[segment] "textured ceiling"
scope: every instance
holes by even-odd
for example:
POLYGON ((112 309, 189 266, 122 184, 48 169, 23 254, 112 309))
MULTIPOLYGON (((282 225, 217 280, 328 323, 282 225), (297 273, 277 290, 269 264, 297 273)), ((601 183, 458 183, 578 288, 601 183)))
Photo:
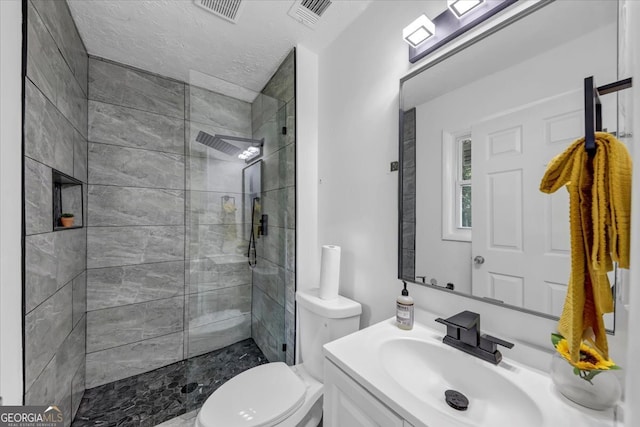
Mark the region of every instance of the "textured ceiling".
POLYGON ((109 59, 211 89, 238 98, 251 101, 267 82, 289 51, 299 43, 318 53, 367 8, 371 0, 335 0, 312 30, 287 15, 295 0, 245 0, 235 25, 194 5, 191 0, 68 0, 69 6, 89 54, 109 59))

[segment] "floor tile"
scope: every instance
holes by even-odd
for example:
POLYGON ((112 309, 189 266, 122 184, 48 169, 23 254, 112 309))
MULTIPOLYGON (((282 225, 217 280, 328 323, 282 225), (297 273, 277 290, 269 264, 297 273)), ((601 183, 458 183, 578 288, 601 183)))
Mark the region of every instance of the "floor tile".
POLYGON ((173 419, 172 424, 163 424, 163 427, 183 427, 192 426, 197 412, 207 398, 218 388, 227 381, 243 371, 268 362, 265 357, 252 339, 246 339, 222 349, 160 368, 152 371, 86 390, 72 426, 77 427, 145 426, 152 427, 173 419), (184 387, 193 383, 193 390, 189 393, 183 393, 184 387), (189 414, 193 415, 189 420, 189 414))

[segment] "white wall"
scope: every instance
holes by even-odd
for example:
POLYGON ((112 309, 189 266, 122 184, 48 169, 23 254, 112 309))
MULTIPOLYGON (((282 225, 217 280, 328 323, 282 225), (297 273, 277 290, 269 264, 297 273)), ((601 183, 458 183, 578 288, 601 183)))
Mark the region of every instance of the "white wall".
MULTIPOLYGON (((640 2, 634 1, 626 1, 626 20, 622 19, 623 25, 629 29, 627 41, 621 51, 624 59, 622 69, 625 77, 630 76, 634 77, 634 87, 631 94, 632 98, 632 125, 626 130, 634 132, 634 142, 639 141, 638 132, 640 125, 640 89, 638 85, 640 78, 640 28, 637 24, 640 20, 640 2)), ((632 223, 630 276, 629 317, 627 360, 636 360, 640 350, 640 287, 640 259, 638 255, 640 251, 640 198, 633 196, 632 205, 632 223)), ((631 426, 640 425, 640 371, 628 363, 626 374, 626 402, 625 425, 631 426)), ((633 160, 636 170, 633 177, 634 195, 640 194, 637 189, 640 188, 640 174, 638 170, 640 163, 640 149, 635 148, 633 152, 633 160)))
POLYGON ((320 251, 318 240, 318 89, 318 56, 310 50, 304 46, 298 45, 296 49, 296 118, 297 122, 296 131, 296 187, 297 215, 296 219, 297 289, 306 290, 318 286, 319 275, 320 251))
POLYGON ((0 394, 5 405, 21 405, 23 392, 22 375, 22 313, 21 238, 22 198, 21 194, 22 156, 21 66, 22 20, 21 0, 2 0, 0 4, 0 94, 0 394))
MULTIPOLYGON (((398 158, 398 81, 408 69, 407 48, 401 39, 401 29, 422 12, 434 17, 444 2, 376 1, 320 55, 319 120, 319 177, 322 181, 319 187, 319 244, 334 243, 342 246, 341 293, 362 303, 364 307, 362 327, 394 315, 395 299, 401 289, 397 277, 397 174, 388 172, 390 161, 398 158)), ((474 310, 481 314, 485 330, 510 340, 530 344, 550 351, 550 333, 555 330, 557 322, 416 285, 410 285, 409 289, 418 306, 440 315, 451 315, 462 310, 474 310)), ((618 335, 612 341, 612 355, 617 361, 624 360, 624 343, 618 335)), ((526 359, 521 346, 516 346, 508 355, 526 359)), ((548 369, 548 361, 529 361, 543 369, 548 369)))
POLYGON ((360 17, 320 54, 319 119, 319 244, 336 244, 342 247, 340 291, 342 295, 356 299, 363 305, 362 327, 394 315, 395 299, 402 289, 397 278, 397 198, 398 172, 389 172, 389 163, 398 159, 398 110, 399 79, 409 68, 407 46, 401 39, 401 29, 423 12, 434 14, 437 3, 408 1, 374 1, 360 17))
MULTIPOLYGON (((296 205, 296 290, 307 290, 318 286, 320 265, 320 249, 318 241, 318 55, 302 45, 297 45, 296 50, 296 205)), ((300 348, 300 334, 296 334, 296 349, 300 348)), ((295 355, 297 364, 301 362, 300 350, 295 355)), ((299 317, 296 315, 296 330, 299 330, 299 317)))

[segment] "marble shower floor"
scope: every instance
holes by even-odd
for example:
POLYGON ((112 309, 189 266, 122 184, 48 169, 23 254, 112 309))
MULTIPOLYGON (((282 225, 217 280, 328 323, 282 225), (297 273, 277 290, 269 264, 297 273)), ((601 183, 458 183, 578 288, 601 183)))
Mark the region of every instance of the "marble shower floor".
POLYGON ((152 427, 177 417, 193 419, 207 397, 225 382, 241 372, 267 362, 266 358, 251 338, 226 347, 188 360, 175 363, 152 371, 86 390, 71 427, 86 427, 139 426, 152 427), (182 388, 188 383, 197 383, 198 387, 190 393, 183 393, 182 388))

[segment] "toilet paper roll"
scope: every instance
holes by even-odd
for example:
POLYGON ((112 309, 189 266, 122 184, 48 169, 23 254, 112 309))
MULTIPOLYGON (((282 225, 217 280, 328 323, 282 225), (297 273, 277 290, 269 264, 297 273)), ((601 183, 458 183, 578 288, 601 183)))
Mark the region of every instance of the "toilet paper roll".
POLYGON ((321 265, 319 291, 319 298, 327 300, 334 299, 338 297, 339 288, 340 262, 341 249, 339 246, 331 245, 322 245, 321 265))

